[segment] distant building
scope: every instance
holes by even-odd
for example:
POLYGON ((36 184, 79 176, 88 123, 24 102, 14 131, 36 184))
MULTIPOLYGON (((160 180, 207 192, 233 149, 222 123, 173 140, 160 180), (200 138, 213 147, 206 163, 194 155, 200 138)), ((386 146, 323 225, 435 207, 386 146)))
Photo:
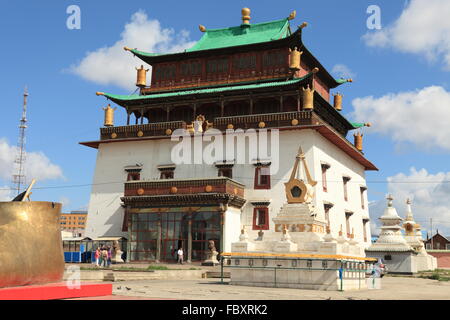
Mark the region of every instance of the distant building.
POLYGON ((71 232, 73 236, 79 237, 83 237, 85 232, 87 216, 87 211, 72 211, 69 213, 62 213, 60 219, 61 231, 71 232))
POLYGON ((439 233, 438 229, 436 233, 433 237, 429 238, 427 236, 427 240, 425 241, 424 242, 427 250, 450 250, 450 236, 444 236, 440 234, 439 233))

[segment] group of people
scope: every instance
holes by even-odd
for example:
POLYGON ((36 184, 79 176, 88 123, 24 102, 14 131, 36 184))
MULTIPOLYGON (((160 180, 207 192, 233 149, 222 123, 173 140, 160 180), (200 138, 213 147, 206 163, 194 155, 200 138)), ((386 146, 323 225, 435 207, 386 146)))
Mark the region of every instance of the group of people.
POLYGON ((96 249, 95 254, 95 263, 97 267, 109 267, 111 264, 112 251, 110 246, 101 246, 96 249))

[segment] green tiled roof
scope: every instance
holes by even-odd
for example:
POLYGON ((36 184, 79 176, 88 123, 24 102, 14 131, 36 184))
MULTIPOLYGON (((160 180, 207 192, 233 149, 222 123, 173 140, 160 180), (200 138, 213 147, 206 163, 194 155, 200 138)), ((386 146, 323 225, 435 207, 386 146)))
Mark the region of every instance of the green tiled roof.
POLYGON ((112 100, 117 103, 131 101, 136 101, 160 98, 164 98, 200 94, 217 93, 229 91, 258 89, 270 87, 283 86, 299 83, 303 80, 311 75, 311 73, 303 77, 290 80, 282 81, 276 81, 261 83, 257 83, 241 85, 232 85, 220 87, 208 87, 200 89, 193 89, 189 90, 164 92, 147 95, 116 95, 105 93, 104 96, 112 100))
MULTIPOLYGON (((256 24, 244 25, 220 29, 207 29, 200 40, 195 45, 189 49, 186 49, 185 52, 190 52, 238 46, 272 41, 285 38, 291 35, 288 18, 256 24)), ((149 53, 141 51, 132 48, 131 52, 139 56, 146 57, 160 56, 167 54, 149 53)))
POLYGON ((244 25, 221 29, 213 29, 209 30, 207 29, 201 39, 191 48, 186 50, 188 52, 213 49, 227 47, 238 46, 276 40, 284 38, 290 35, 289 20, 287 18, 279 20, 256 24, 244 25))
POLYGON ((351 122, 351 123, 355 129, 358 128, 364 127, 365 125, 365 123, 351 122))

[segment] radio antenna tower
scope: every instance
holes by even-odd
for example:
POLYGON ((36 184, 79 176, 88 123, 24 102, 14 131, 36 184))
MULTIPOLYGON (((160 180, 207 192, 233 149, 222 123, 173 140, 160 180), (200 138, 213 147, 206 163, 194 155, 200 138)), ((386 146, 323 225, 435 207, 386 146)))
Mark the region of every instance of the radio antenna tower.
POLYGON ((25 168, 26 153, 25 148, 26 138, 25 133, 27 126, 27 120, 26 116, 27 110, 27 102, 28 92, 26 86, 23 95, 23 104, 22 117, 20 121, 19 130, 19 138, 17 146, 17 155, 15 161, 15 174, 13 174, 13 180, 14 188, 17 192, 17 195, 20 194, 21 186, 26 183, 25 168))

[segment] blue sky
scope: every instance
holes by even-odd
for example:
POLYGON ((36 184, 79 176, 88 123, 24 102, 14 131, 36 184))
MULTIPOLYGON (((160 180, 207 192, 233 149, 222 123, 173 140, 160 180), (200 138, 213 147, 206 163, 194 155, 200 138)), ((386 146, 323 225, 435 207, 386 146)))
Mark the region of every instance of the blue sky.
MULTIPOLYGON (((183 33, 182 42, 197 41, 201 36, 197 25, 202 24, 209 28, 218 28, 240 24, 240 9, 245 6, 251 8, 252 23, 287 17, 292 10, 297 10, 297 18, 291 23, 294 27, 307 20, 308 26, 304 31, 304 43, 330 72, 339 64, 345 65, 353 74, 355 82, 338 88, 344 95, 344 113, 356 120, 372 121, 374 126, 364 133, 364 154, 379 167, 380 172, 368 172, 369 199, 374 202, 371 211, 373 222, 385 205, 384 195, 389 191, 398 193, 398 212, 403 215, 403 195, 417 196, 418 220, 427 228, 429 217, 433 217, 438 228, 450 234, 449 214, 446 208, 450 201, 441 199, 436 211, 430 198, 448 195, 449 188, 445 182, 450 176, 448 166, 450 149, 444 141, 450 136, 439 127, 444 125, 420 113, 420 107, 405 103, 405 113, 411 108, 417 111, 417 117, 413 119, 398 111, 393 119, 387 120, 386 113, 371 112, 378 106, 391 105, 394 109, 403 101, 398 95, 405 92, 417 92, 431 86, 441 88, 440 92, 422 93, 431 101, 423 103, 431 115, 434 111, 433 102, 440 101, 445 105, 439 107, 438 120, 450 115, 449 94, 449 72, 445 57, 450 50, 435 43, 429 43, 430 51, 422 42, 411 47, 397 39, 402 35, 400 15, 406 11, 415 14, 412 6, 424 0, 406 1, 331 1, 297 2, 280 0, 275 3, 271 1, 122 1, 85 0, 79 1, 3 1, 0 8, 0 36, 2 40, 0 55, 1 70, 2 114, 0 118, 0 140, 12 147, 17 141, 23 89, 26 84, 29 89, 29 127, 27 131, 27 152, 41 152, 55 165, 61 169, 62 174, 53 173, 47 176, 57 178, 40 181, 36 187, 42 188, 80 185, 84 186, 65 188, 35 189, 33 200, 52 200, 65 202, 64 212, 87 206, 95 164, 96 150, 81 146, 77 142, 97 139, 103 118, 102 108, 106 100, 95 96, 96 90, 127 95, 133 91, 118 85, 97 83, 71 71, 81 63, 88 53, 103 47, 110 47, 120 40, 124 27, 139 10, 147 15, 148 20, 158 20, 162 29, 173 29, 173 33, 166 46, 173 49, 177 44, 177 34, 183 33), (388 42, 376 41, 370 45, 364 35, 375 31, 366 29, 367 7, 376 3, 381 9, 382 30, 389 38, 388 42), (442 183, 436 185, 427 183, 428 194, 420 196, 422 191, 418 188, 405 190, 400 184, 388 184, 386 179, 402 173, 408 179, 442 183), (66 27, 67 7, 74 4, 81 8, 81 30, 70 30, 66 27), (397 129, 397 125, 424 122, 428 125, 424 130, 413 127, 397 129), (352 100, 372 96, 372 100, 362 100, 355 112, 352 100), (432 130, 443 132, 441 137, 434 140, 432 130), (411 167, 427 172, 415 175, 410 171, 411 167), (419 130, 424 140, 416 139, 419 130), (378 100, 385 95, 388 103, 378 100)), ((0 188, 10 186, 6 173, 0 173, 0 188)), ((117 124, 123 124, 127 117, 120 109, 116 114, 117 124)), ((123 51, 124 62, 128 59, 137 66, 139 62, 123 51)), ((448 31, 446 25, 440 29, 420 30, 428 33, 448 31)), ((446 20, 449 13, 442 12, 433 11, 437 15, 442 14, 446 20)), ((431 0, 432 6, 443 0, 431 0)), ((142 33, 142 40, 150 36, 142 33)))

